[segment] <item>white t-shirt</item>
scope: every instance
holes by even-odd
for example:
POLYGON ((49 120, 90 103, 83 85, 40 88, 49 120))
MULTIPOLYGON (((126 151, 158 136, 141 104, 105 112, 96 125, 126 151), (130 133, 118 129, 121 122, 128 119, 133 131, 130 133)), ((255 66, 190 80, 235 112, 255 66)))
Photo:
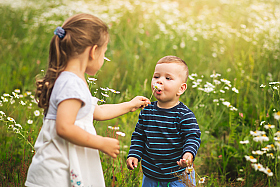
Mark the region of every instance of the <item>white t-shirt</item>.
POLYGON ((63 101, 67 99, 78 99, 82 101, 83 105, 80 109, 76 118, 76 119, 80 119, 86 115, 90 109, 91 107, 90 102, 91 104, 91 98, 92 96, 85 82, 79 77, 75 74, 71 72, 63 71, 59 76, 56 81, 54 86, 52 92, 50 99, 48 113, 47 111, 46 119, 56 119, 56 115, 58 104, 63 101))

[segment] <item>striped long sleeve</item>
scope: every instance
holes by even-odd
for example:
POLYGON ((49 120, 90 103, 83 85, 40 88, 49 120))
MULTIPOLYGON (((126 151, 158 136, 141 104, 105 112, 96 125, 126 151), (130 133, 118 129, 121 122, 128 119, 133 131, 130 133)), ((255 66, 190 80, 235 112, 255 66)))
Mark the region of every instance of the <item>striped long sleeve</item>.
POLYGON ((195 117, 192 111, 182 103, 170 109, 157 108, 157 102, 153 102, 139 113, 139 119, 137 123, 131 139, 131 145, 128 157, 134 157, 141 161, 144 174, 149 177, 161 181, 172 181, 177 180, 176 174, 183 172, 185 168, 181 168, 176 164, 182 157, 184 153, 188 152, 192 153, 195 159, 196 154, 201 142, 200 137, 201 133, 195 117))

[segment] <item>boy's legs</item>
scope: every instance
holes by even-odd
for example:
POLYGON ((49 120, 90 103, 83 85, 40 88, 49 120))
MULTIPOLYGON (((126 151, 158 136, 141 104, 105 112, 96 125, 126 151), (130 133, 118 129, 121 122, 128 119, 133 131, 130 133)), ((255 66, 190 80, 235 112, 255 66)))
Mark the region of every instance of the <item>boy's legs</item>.
POLYGON ((157 181, 145 176, 143 173, 142 187, 158 187, 158 182, 157 181))
MULTIPOLYGON (((160 182, 145 176, 143 173, 143 176, 142 187, 185 187, 185 185, 181 182, 178 180, 171 182, 160 182)), ((190 175, 188 175, 189 182, 194 186, 196 185, 195 178, 195 172, 194 169, 190 175)))
MULTIPOLYGON (((187 182, 188 185, 187 186, 196 186, 195 175, 195 171, 193 170, 191 174, 188 175, 188 181, 185 182, 186 183, 187 182)), ((169 184, 168 187, 187 187, 185 186, 187 185, 183 184, 181 180, 176 180, 178 181, 174 181, 169 184)))

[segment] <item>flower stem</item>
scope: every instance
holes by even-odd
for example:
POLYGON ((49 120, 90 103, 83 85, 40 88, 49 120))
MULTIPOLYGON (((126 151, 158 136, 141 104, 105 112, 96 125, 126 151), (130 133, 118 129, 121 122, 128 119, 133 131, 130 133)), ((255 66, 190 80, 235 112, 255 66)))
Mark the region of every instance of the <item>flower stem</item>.
POLYGON ((153 91, 149 99, 150 100, 151 100, 156 89, 153 89, 153 91))

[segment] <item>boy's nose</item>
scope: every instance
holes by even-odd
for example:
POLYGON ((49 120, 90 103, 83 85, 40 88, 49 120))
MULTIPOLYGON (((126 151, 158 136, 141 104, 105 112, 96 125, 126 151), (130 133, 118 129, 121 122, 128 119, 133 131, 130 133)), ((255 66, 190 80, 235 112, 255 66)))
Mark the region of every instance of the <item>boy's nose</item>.
POLYGON ((161 85, 163 84, 161 80, 158 80, 157 83, 161 85))

